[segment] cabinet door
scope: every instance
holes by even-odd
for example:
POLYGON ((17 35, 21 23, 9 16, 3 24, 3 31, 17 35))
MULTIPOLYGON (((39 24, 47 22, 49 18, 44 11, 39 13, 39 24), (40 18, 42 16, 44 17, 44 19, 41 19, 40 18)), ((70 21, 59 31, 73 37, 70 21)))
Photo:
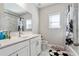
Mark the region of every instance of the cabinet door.
POLYGON ((38 55, 41 51, 41 38, 39 36, 36 41, 36 54, 38 55))
POLYGON ((36 41, 37 40, 33 39, 31 41, 31 47, 30 45, 31 51, 31 56, 35 56, 36 54, 36 41))
POLYGON ((28 46, 24 48, 18 52, 18 55, 21 56, 29 56, 29 47, 28 46))
POLYGON ((41 38, 39 37, 35 37, 37 38, 31 39, 31 56, 35 56, 39 54, 41 50, 41 38), (39 40, 39 38, 40 38, 40 39, 39 40))

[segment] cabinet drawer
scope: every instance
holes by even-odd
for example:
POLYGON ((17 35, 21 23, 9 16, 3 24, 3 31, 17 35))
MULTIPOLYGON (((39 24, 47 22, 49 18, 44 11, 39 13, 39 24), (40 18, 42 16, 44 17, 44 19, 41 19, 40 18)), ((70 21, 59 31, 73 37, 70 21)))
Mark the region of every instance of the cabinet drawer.
POLYGON ((24 46, 28 46, 29 45, 29 41, 24 41, 26 42, 21 42, 13 45, 11 46, 5 47, 7 48, 0 49, 0 56, 7 56, 16 51, 24 46))
POLYGON ((23 47, 16 52, 11 54, 10 56, 29 56, 29 48, 30 47, 27 46, 23 47))

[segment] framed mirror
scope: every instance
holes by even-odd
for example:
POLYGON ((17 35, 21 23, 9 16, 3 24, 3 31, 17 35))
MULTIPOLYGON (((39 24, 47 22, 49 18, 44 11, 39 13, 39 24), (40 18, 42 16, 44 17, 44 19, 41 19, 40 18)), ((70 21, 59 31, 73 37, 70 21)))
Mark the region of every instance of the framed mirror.
POLYGON ((23 31, 32 31, 32 17, 31 13, 28 12, 20 6, 18 4, 14 3, 3 3, 3 10, 0 14, 1 15, 0 19, 1 17, 0 22, 0 30, 4 31, 8 31, 15 32, 20 30, 23 31))

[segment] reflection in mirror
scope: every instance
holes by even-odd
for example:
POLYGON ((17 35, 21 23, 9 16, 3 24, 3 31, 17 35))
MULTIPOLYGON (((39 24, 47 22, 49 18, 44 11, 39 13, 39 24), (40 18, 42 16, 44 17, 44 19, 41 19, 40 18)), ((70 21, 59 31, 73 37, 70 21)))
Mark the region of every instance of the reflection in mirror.
POLYGON ((23 18, 24 31, 32 31, 32 15, 31 14, 27 12, 28 13, 26 13, 20 16, 23 18))
POLYGON ((0 23, 1 27, 0 25, 0 30, 5 31, 13 31, 11 32, 17 31, 17 18, 18 20, 19 16, 17 16, 11 12, 9 11, 4 11, 1 15, 0 23), (9 12, 9 13, 8 14, 8 12, 9 12))
POLYGON ((23 31, 32 31, 32 15, 25 10, 21 7, 15 3, 3 3, 3 11, 0 11, 1 18, 0 16, 1 20, 0 18, 0 32, 1 30, 4 31, 8 31, 15 32, 20 30, 23 31))

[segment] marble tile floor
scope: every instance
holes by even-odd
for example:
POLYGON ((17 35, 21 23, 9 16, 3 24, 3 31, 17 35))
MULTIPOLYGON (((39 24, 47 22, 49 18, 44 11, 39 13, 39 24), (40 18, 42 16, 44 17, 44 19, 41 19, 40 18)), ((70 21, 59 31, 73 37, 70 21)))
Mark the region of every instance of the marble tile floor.
POLYGON ((49 53, 49 49, 45 49, 47 50, 42 51, 39 56, 50 56, 49 53))

